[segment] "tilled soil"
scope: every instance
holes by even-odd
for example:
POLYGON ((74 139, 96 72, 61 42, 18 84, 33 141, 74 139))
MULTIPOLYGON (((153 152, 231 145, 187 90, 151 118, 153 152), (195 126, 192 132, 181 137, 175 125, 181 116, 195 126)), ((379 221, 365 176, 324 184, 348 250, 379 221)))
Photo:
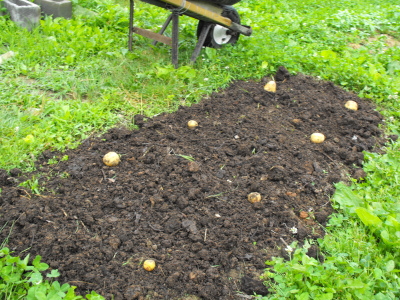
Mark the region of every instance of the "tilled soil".
MULTIPOLYGON (((379 127, 382 117, 368 102, 332 84, 301 75, 291 76, 282 66, 276 74, 277 93, 264 91, 268 78, 260 82, 238 81, 223 91, 215 93, 190 107, 180 107, 177 112, 148 118, 138 115, 133 117, 140 130, 114 129, 100 137, 87 139, 79 148, 61 153, 44 152, 37 164, 36 178, 40 177, 40 196, 17 185, 33 176, 14 169, 8 174, 3 170, 0 174, 1 197, 0 204, 1 226, 9 222, 0 235, 1 241, 7 237, 14 222, 7 246, 17 254, 26 249, 34 256, 40 254, 45 262, 62 273, 59 282, 67 282, 78 287, 77 291, 82 294, 92 289, 110 299, 239 299, 254 292, 265 295, 267 291, 259 279, 265 267, 265 261, 273 256, 280 255, 285 243, 289 244, 294 240, 315 239, 324 235, 322 226, 333 211, 328 198, 334 193, 334 183, 347 179, 349 173, 358 179, 365 175, 362 170, 363 152, 379 149, 383 142, 379 127), (101 159, 109 150, 121 154, 121 163, 115 167, 106 167, 101 159), (321 144, 310 143, 310 134, 321 131, 327 139, 321 144), (154 259, 157 267, 151 273, 142 268, 145 259, 154 259), (261 193, 261 202, 251 204, 247 199, 250 192, 261 193), (349 100, 357 101, 359 111, 348 110, 343 105, 349 100), (68 154, 68 159, 55 164, 46 163, 55 155, 59 159, 68 154), (200 126, 191 131, 187 126, 188 120, 196 120, 200 126), (297 227, 297 234, 290 231, 297 227)), ((318 252, 314 249, 308 255, 316 257, 318 252)))

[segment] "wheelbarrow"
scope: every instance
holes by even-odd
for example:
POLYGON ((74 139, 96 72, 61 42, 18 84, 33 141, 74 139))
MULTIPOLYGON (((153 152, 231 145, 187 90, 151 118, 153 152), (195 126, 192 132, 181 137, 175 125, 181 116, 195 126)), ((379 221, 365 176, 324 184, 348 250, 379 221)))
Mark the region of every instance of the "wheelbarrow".
POLYGON ((190 60, 194 64, 199 55, 202 47, 208 47, 219 48, 226 44, 234 44, 238 41, 240 33, 246 36, 251 36, 252 30, 249 26, 241 25, 240 18, 237 11, 232 5, 241 0, 140 0, 146 3, 170 10, 171 12, 158 33, 153 32, 149 30, 136 27, 133 26, 134 6, 134 0, 130 0, 129 48, 132 53, 132 47, 133 33, 152 39, 154 47, 159 41, 172 47, 171 56, 172 63, 177 69, 178 65, 178 51, 179 29, 179 16, 185 15, 199 20, 197 28, 197 42, 190 60), (164 33, 172 20, 172 37, 165 36, 164 33))

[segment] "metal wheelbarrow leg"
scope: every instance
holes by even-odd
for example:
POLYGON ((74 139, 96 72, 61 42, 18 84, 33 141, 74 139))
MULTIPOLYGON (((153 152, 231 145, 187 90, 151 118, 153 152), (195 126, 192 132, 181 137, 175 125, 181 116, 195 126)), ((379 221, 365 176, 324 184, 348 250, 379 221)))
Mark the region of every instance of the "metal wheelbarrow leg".
POLYGON ((252 31, 250 27, 241 25, 239 16, 234 8, 230 6, 218 5, 204 1, 208 1, 231 2, 235 3, 239 0, 145 0, 141 1, 168 9, 172 12, 163 25, 158 34, 151 31, 133 26, 134 6, 134 1, 130 0, 129 44, 129 50, 132 51, 133 33, 135 33, 154 40, 152 44, 156 45, 159 41, 172 47, 172 63, 177 69, 178 65, 179 16, 184 14, 199 20, 198 33, 197 32, 198 39, 195 48, 191 57, 191 63, 195 62, 203 46, 209 46, 219 48, 226 38, 230 36, 227 32, 235 33, 236 37, 230 43, 235 44, 240 33, 247 36, 251 35, 252 31), (172 20, 172 39, 163 35, 172 20), (214 42, 213 35, 210 37, 211 30, 214 35, 216 31, 219 42, 212 43, 206 42, 211 39, 214 42), (228 11, 228 17, 222 15, 225 13, 224 7, 230 7, 228 11), (232 11, 236 12, 236 15, 232 15, 232 11))

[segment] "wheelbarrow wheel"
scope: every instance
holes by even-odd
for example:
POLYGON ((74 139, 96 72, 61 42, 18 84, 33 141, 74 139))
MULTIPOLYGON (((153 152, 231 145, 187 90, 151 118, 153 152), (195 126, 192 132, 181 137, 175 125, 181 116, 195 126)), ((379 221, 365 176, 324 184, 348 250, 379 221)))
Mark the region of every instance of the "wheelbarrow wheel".
MULTIPOLYGON (((234 45, 238 41, 240 34, 220 25, 216 24, 212 24, 212 25, 206 38, 204 44, 205 47, 217 48, 221 48, 224 44, 230 44, 234 45)), ((223 8, 222 16, 228 18, 233 22, 240 24, 240 17, 236 9, 232 6, 224 5, 223 8)), ((206 23, 206 22, 200 20, 197 27, 197 38, 199 38, 202 30, 206 23)))

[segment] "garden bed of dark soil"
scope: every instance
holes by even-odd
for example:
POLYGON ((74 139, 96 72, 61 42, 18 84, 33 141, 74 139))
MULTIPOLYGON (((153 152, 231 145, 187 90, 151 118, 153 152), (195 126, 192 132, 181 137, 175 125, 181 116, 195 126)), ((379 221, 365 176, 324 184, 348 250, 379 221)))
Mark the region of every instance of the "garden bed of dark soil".
MULTIPOLYGON (((81 295, 92 289, 109 299, 239 299, 254 293, 267 294, 267 289, 259 280, 265 267, 265 261, 281 254, 281 249, 295 240, 316 239, 324 235, 323 227, 333 210, 328 199, 334 192, 334 183, 348 179, 348 173, 357 179, 364 176, 361 166, 364 158, 363 151, 375 151, 385 143, 379 126, 383 117, 368 102, 329 83, 302 75, 290 76, 285 68, 280 68, 276 75, 277 93, 264 91, 264 86, 271 78, 264 78, 261 82, 237 81, 224 90, 213 94, 190 107, 181 107, 174 113, 148 118, 138 115, 134 117, 138 130, 115 128, 101 136, 87 139, 76 149, 60 153, 44 152, 37 162, 36 178, 40 178, 41 196, 17 185, 33 176, 14 169, 8 174, 3 170, 0 179, 1 191, 0 212, 2 225, 9 222, 0 235, 2 241, 8 236, 11 224, 15 221, 7 246, 17 255, 24 250, 34 256, 40 253, 43 261, 61 272, 60 282, 74 284, 81 295), (121 163, 115 167, 106 167, 101 160, 109 150, 121 154, 121 163), (310 143, 310 134, 321 131, 327 139, 321 144, 310 143), (157 266, 151 273, 142 268, 145 259, 155 259, 157 266), (247 199, 250 192, 261 193, 261 202, 252 205, 247 199), (343 106, 348 99, 358 102, 359 111, 350 111, 343 106), (60 159, 67 154, 69 159, 55 164, 47 164, 48 160, 56 156, 60 159), (194 130, 188 129, 188 120, 196 120, 200 125, 194 130), (297 233, 290 231, 295 226, 297 233)), ((315 245, 309 255, 317 258, 318 250, 315 245)))

